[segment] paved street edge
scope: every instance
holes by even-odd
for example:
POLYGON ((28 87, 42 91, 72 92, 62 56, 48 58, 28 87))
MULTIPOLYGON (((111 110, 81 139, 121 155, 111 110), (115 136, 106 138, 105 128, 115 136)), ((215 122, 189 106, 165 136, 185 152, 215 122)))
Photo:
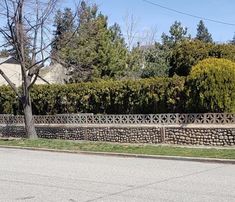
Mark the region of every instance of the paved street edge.
POLYGON ((71 150, 66 150, 52 149, 42 148, 28 147, 12 146, 0 145, 0 148, 13 149, 27 150, 36 151, 43 151, 48 152, 65 153, 75 154, 92 155, 111 156, 119 157, 132 158, 137 158, 156 159, 168 160, 187 161, 197 162, 208 163, 213 163, 230 164, 234 164, 235 166, 235 160, 227 159, 206 158, 190 157, 174 156, 154 155, 131 154, 125 153, 102 152, 79 151, 71 150))

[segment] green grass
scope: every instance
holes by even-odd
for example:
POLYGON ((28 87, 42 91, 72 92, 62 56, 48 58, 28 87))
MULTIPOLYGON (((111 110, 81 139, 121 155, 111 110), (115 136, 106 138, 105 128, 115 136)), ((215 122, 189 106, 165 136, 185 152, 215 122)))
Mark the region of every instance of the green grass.
POLYGON ((31 147, 36 148, 56 149, 61 150, 81 151, 102 152, 126 153, 131 154, 157 155, 175 156, 192 157, 214 158, 227 159, 235 159, 235 149, 233 148, 220 149, 212 148, 193 148, 172 146, 158 145, 146 145, 124 144, 120 144, 97 142, 86 142, 82 141, 80 142, 76 141, 54 140, 40 139, 36 140, 22 139, 0 139, 0 145, 11 146, 31 147))

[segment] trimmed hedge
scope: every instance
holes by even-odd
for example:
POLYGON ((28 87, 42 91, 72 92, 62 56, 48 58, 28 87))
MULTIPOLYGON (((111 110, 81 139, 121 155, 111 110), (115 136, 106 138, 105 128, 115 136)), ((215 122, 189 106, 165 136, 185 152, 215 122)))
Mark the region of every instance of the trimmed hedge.
MULTIPOLYGON (((31 95, 33 111, 34 115, 53 114, 76 113, 92 113, 97 114, 101 113, 110 114, 142 114, 198 112, 235 112, 235 94, 234 63, 230 61, 222 59, 208 59, 195 66, 186 82, 186 77, 180 77, 176 76, 171 78, 155 78, 135 80, 113 81, 110 80, 75 84, 59 85, 37 85, 32 88, 31 95), (222 63, 212 62, 215 61, 222 61, 222 63)), ((12 90, 6 86, 0 86, 0 114, 22 114, 22 110, 16 97, 12 90)))
MULTIPOLYGON (((134 114, 143 113, 165 113, 180 112, 184 111, 183 94, 185 79, 184 77, 174 77, 172 78, 156 78, 126 81, 104 81, 62 85, 38 85, 34 86, 31 92, 32 105, 34 114, 52 114, 75 113, 90 113, 123 114, 136 113, 134 114)), ((13 92, 9 91, 9 87, 0 87, 0 105, 9 107, 0 107, 0 113, 21 113, 20 109, 12 111, 13 105, 16 106, 17 101, 13 92)))
POLYGON ((0 86, 0 114, 18 114, 20 110, 19 100, 18 102, 16 95, 12 90, 11 87, 3 85, 4 86, 0 86))
POLYGON ((118 114, 141 113, 157 113, 176 112, 180 112, 182 107, 181 98, 185 80, 185 78, 175 77, 173 78, 164 78, 144 79, 133 81, 103 81, 88 83, 61 85, 50 85, 48 86, 42 85, 34 87, 31 93, 33 104, 33 110, 35 114, 44 114, 83 113, 96 113, 118 114))

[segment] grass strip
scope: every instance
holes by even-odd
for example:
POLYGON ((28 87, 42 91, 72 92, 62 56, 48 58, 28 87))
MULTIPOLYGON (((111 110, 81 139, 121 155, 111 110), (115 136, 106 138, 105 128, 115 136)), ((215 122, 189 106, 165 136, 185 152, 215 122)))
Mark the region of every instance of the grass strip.
POLYGON ((0 139, 0 145, 11 146, 31 147, 36 148, 54 149, 61 150, 81 151, 100 152, 126 153, 131 154, 157 155, 171 156, 194 157, 208 158, 229 159, 235 159, 235 148, 228 149, 228 148, 224 149, 208 148, 194 148, 171 146, 160 145, 128 144, 124 144, 110 143, 98 142, 76 141, 57 140, 39 139, 35 140, 23 139, 0 139))

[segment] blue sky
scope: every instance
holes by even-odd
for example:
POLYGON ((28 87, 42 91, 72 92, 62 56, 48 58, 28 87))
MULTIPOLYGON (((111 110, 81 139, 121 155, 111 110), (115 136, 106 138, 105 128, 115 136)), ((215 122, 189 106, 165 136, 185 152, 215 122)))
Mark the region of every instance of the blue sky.
MULTIPOLYGON (((162 32, 168 32, 170 27, 175 20, 181 21, 184 26, 188 27, 188 31, 193 37, 196 33, 196 29, 199 19, 197 19, 172 12, 146 3, 141 0, 90 0, 90 2, 93 2, 99 5, 100 11, 104 14, 108 16, 110 25, 116 22, 121 26, 123 32, 125 33, 125 27, 124 18, 127 13, 131 14, 138 20, 137 29, 141 36, 146 30, 150 30, 154 27, 157 31, 157 40, 161 40, 160 39, 162 32)), ((164 6, 181 11, 195 15, 235 24, 235 14, 234 10, 235 6, 235 0, 195 0, 191 1, 187 0, 149 0, 163 6, 164 6)), ((231 26, 219 24, 207 21, 205 23, 213 37, 214 40, 218 42, 225 42, 232 39, 235 31, 235 26, 231 26)), ((68 6, 72 5, 73 0, 67 0, 64 5, 68 6)))

